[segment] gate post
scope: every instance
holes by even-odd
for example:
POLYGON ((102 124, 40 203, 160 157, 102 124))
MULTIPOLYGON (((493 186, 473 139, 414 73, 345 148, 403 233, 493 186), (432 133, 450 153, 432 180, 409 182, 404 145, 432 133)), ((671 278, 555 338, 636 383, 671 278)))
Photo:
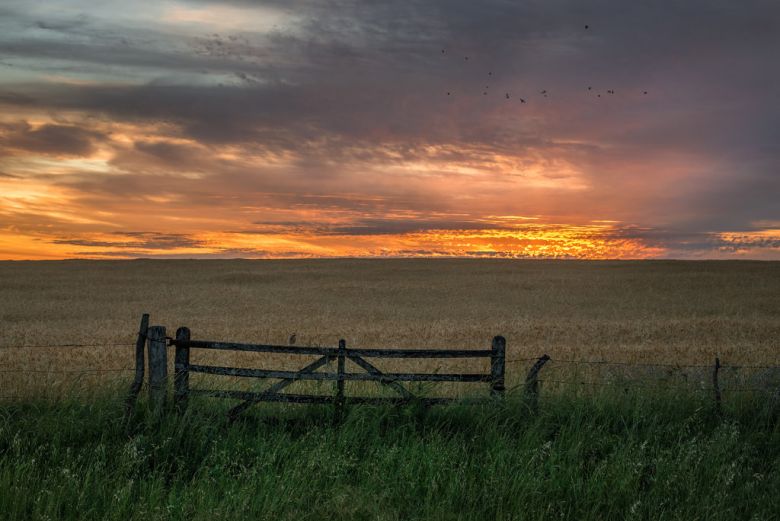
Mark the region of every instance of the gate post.
POLYGON ((144 348, 146 344, 149 319, 149 314, 146 313, 142 315, 135 347, 135 373, 125 405, 125 410, 126 416, 129 416, 134 406, 143 384, 145 368, 145 363, 144 348))
POLYGON ((504 337, 500 336, 495 336, 492 341, 491 366, 491 396, 503 398, 505 393, 505 353, 506 341, 504 337))
POLYGON ((346 355, 346 341, 340 338, 338 346, 337 375, 337 392, 335 400, 336 420, 340 422, 343 416, 344 400, 345 402, 344 394, 345 382, 344 378, 346 355))
POLYGON ((188 343, 190 339, 190 330, 186 327, 179 327, 176 333, 176 338, 174 374, 174 401, 177 411, 182 412, 186 409, 189 391, 189 367, 190 349, 188 343))
POLYGON ((164 326, 151 326, 148 330, 149 370, 149 384, 151 401, 155 410, 159 412, 162 408, 167 400, 167 365, 166 330, 164 326))
POLYGON ((525 395, 531 409, 535 412, 538 408, 538 373, 550 358, 547 354, 545 354, 537 360, 529 371, 525 384, 525 395))
POLYGON ((718 377, 721 366, 719 357, 716 357, 712 376, 715 399, 715 404, 717 414, 722 414, 721 399, 721 394, 718 377))

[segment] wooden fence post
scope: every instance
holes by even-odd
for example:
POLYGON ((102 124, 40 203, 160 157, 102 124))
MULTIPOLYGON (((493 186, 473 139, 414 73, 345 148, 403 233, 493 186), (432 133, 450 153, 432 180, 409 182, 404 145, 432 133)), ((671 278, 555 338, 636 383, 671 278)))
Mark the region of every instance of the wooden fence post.
POLYGON ((190 347, 185 343, 190 341, 190 330, 186 327, 179 327, 176 333, 176 338, 174 374, 174 401, 177 411, 182 412, 186 409, 189 391, 189 369, 190 347))
POLYGON ((144 348, 146 343, 149 318, 149 314, 146 313, 142 315, 135 348, 135 372, 134 379, 131 385, 128 397, 126 401, 126 416, 130 415, 135 404, 143 384, 145 368, 145 363, 144 348))
POLYGON ((505 353, 506 341, 504 337, 500 336, 495 336, 492 341, 491 368, 491 396, 503 398, 505 393, 505 353))
POLYGON ((148 328, 149 370, 149 380, 150 396, 154 407, 157 411, 161 411, 167 399, 167 361, 166 330, 164 326, 153 326, 148 328))
POLYGON ((343 416, 344 400, 345 402, 344 394, 345 382, 344 378, 346 357, 346 341, 340 338, 338 346, 337 373, 337 392, 335 401, 336 421, 341 421, 343 416))
POLYGON ((525 395, 531 409, 535 412, 538 408, 538 373, 550 358, 547 354, 545 354, 537 360, 529 371, 525 383, 525 395))
POLYGON ((715 396, 716 410, 719 415, 721 412, 721 393, 718 380, 720 365, 719 357, 716 357, 713 372, 713 384, 715 396))

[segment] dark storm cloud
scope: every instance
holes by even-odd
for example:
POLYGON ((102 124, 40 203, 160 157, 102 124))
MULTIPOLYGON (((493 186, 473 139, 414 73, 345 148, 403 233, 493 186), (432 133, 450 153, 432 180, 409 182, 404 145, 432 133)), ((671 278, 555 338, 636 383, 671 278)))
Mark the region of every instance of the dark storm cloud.
POLYGON ((94 247, 119 247, 125 250, 137 250, 141 249, 166 250, 178 248, 200 247, 204 244, 184 234, 166 234, 151 232, 115 232, 111 234, 118 239, 114 241, 90 240, 86 239, 58 239, 50 241, 55 244, 59 244, 94 247))
MULTIPOLYGON (((769 92, 772 81, 761 81, 738 72, 752 72, 766 64, 778 42, 776 8, 766 1, 736 6, 730 3, 694 2, 673 5, 600 2, 584 7, 578 2, 520 3, 427 2, 386 4, 304 2, 288 8, 304 16, 296 30, 267 34, 237 41, 219 35, 203 38, 199 52, 150 54, 147 48, 106 49, 92 42, 71 47, 40 42, 23 52, 52 57, 46 53, 61 53, 71 59, 108 61, 129 66, 156 66, 236 72, 241 77, 255 77, 259 81, 230 88, 184 86, 80 89, 55 93, 53 103, 146 118, 178 120, 196 138, 218 142, 267 139, 257 127, 275 128, 292 145, 321 133, 381 139, 424 139, 428 141, 478 141, 502 145, 496 123, 486 114, 492 107, 483 103, 464 107, 436 122, 435 113, 448 105, 442 94, 449 89, 458 95, 479 94, 488 79, 486 73, 495 69, 494 89, 506 84, 530 97, 544 87, 556 96, 570 95, 593 83, 600 91, 612 87, 621 92, 640 89, 639 79, 658 87, 672 110, 693 96, 709 102, 715 97, 729 107, 754 107, 757 101, 742 101, 758 92, 769 92), (585 33, 582 22, 587 20, 593 28, 585 33), (461 63, 466 53, 471 56, 470 64, 461 63)), ((714 138, 729 141, 749 139, 744 133, 722 129, 714 138)), ((668 127, 635 136, 639 140, 664 140, 668 127)), ((707 114, 697 114, 703 129, 718 129, 704 123, 707 114)), ((5 52, 21 52, 22 44, 14 43, 5 52)), ((778 78, 768 67, 762 74, 769 80, 778 78)), ((615 125, 616 135, 625 136, 620 125, 615 125)))
POLYGON ((338 235, 375 235, 402 234, 435 230, 472 230, 483 229, 487 226, 495 230, 496 226, 478 221, 461 221, 453 219, 441 220, 415 219, 365 219, 354 222, 351 226, 333 226, 329 232, 338 235))
POLYGON ((0 104, 3 104, 13 106, 20 106, 31 105, 35 102, 34 98, 27 96, 23 94, 12 92, 5 92, 0 94, 0 104))
POLYGON ((736 252, 747 249, 775 249, 780 248, 780 237, 763 237, 737 231, 724 233, 696 232, 677 229, 643 229, 632 227, 626 227, 613 230, 603 234, 603 237, 613 239, 637 239, 649 247, 659 247, 666 248, 671 252, 671 256, 678 255, 686 256, 693 253, 717 251, 726 252, 736 252))
MULTIPOLYGON (((611 87, 621 92, 639 89, 639 80, 657 85, 672 103, 689 102, 692 88, 699 99, 708 100, 725 90, 729 97, 719 99, 729 106, 757 92, 769 92, 771 83, 735 73, 765 65, 778 41, 776 8, 768 2, 754 2, 749 5, 697 1, 670 5, 615 2, 598 2, 585 7, 579 2, 518 3, 422 2, 380 4, 307 2, 274 5, 303 15, 295 30, 260 35, 251 39, 214 35, 191 42, 194 53, 149 53, 149 49, 134 47, 124 50, 100 46, 101 38, 118 39, 114 31, 88 43, 52 46, 49 42, 8 43, 5 52, 142 66, 235 72, 240 77, 258 80, 231 88, 171 86, 162 88, 152 85, 123 88, 67 89, 52 93, 52 103, 145 118, 178 120, 196 138, 221 142, 268 139, 258 128, 274 128, 291 146, 321 133, 381 139, 424 139, 428 141, 478 141, 502 145, 495 121, 481 122, 491 106, 473 104, 436 121, 435 112, 447 107, 443 92, 479 94, 487 80, 486 72, 495 70, 495 89, 506 83, 515 91, 522 86, 529 97, 546 87, 556 96, 570 95, 593 83, 602 91, 611 87), (668 71, 681 75, 675 78, 655 79, 668 71), (471 55, 470 64, 462 63, 462 55, 471 55), (585 20, 593 27, 584 32, 585 20)), ((656 129, 636 140, 664 140, 669 128, 656 129)), ((742 133, 721 131, 714 139, 749 139, 742 133)), ((237 3, 245 5, 269 5, 261 2, 237 3)), ((766 69, 767 80, 778 74, 766 69)))
POLYGON ((271 235, 275 234, 310 233, 321 235, 353 236, 388 235, 403 234, 436 230, 481 230, 486 228, 495 229, 508 229, 503 226, 477 219, 465 220, 454 217, 434 219, 411 215, 402 219, 358 218, 351 219, 349 225, 330 225, 317 222, 284 221, 254 222, 258 227, 253 230, 244 230, 236 233, 271 235))
POLYGON ((76 126, 48 124, 33 128, 25 122, 14 124, 0 125, 0 147, 54 155, 66 155, 75 156, 88 155, 93 150, 95 142, 106 136, 98 132, 76 126))
MULTIPOLYGON (((780 219, 780 153, 776 144, 780 118, 780 68, 774 66, 780 47, 780 5, 770 0, 650 2, 552 0, 543 2, 432 0, 402 2, 318 1, 188 1, 194 7, 274 8, 291 16, 287 24, 268 30, 229 29, 194 35, 161 23, 143 27, 123 21, 122 11, 108 24, 93 16, 27 13, 22 3, 2 11, 0 51, 17 69, 76 71, 99 79, 76 86, 54 81, 0 82, 0 104, 15 109, 34 107, 43 111, 78 111, 119 122, 167 126, 170 137, 196 141, 198 146, 142 139, 116 152, 112 162, 124 175, 100 180, 86 174, 62 181, 90 195, 136 193, 160 170, 198 170, 209 174, 177 186, 175 174, 157 181, 158 188, 191 193, 192 201, 208 204, 222 198, 246 204, 256 201, 311 208, 377 212, 344 225, 320 226, 320 232, 359 235, 402 233, 432 229, 469 229, 470 221, 398 220, 383 217, 380 210, 410 208, 422 214, 442 209, 447 203, 384 186, 376 194, 353 177, 349 188, 368 197, 339 197, 330 181, 345 171, 365 172, 370 164, 385 166, 432 158, 427 146, 439 146, 434 161, 475 165, 485 171, 500 170, 485 158, 501 154, 522 159, 532 153, 563 158, 582 170, 584 190, 579 196, 548 193, 548 210, 559 211, 581 206, 584 212, 614 213, 656 228, 641 239, 686 249, 718 247, 710 232, 758 228, 753 223, 780 219), (271 169, 211 158, 213 147, 235 145, 258 154, 291 153, 295 164, 282 175, 271 169), (112 71, 120 71, 118 82, 98 81, 112 71)), ((100 137, 59 125, 7 134, 4 145, 50 153, 87 153, 100 137)), ((520 199, 517 212, 543 211, 520 199)), ((552 170, 541 175, 554 179, 565 174, 552 170)))
POLYGON ((140 141, 133 144, 134 148, 142 153, 150 156, 166 164, 185 164, 191 160, 197 151, 190 146, 164 142, 150 142, 140 141))
POLYGON ((256 259, 282 258, 286 259, 293 258, 311 258, 315 256, 309 254, 305 254, 295 251, 273 251, 258 249, 225 248, 219 249, 215 252, 203 253, 160 253, 152 254, 143 250, 123 249, 120 251, 108 250, 102 251, 88 250, 76 252, 75 256, 88 257, 86 258, 105 257, 143 259, 233 259, 237 258, 256 259))

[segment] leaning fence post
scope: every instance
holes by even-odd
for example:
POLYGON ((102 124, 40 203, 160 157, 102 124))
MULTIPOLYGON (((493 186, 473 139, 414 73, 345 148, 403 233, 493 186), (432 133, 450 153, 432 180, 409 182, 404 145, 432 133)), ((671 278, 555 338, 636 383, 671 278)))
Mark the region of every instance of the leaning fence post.
POLYGON ((190 350, 188 342, 190 341, 190 330, 186 327, 179 327, 176 333, 174 376, 174 403, 177 410, 181 412, 186 409, 189 391, 189 360, 190 350))
POLYGON ((525 395, 531 409, 535 411, 538 407, 538 373, 550 358, 547 354, 545 354, 537 360, 529 371, 525 383, 525 395))
POLYGON ((720 365, 719 357, 716 357, 713 372, 713 384, 715 396, 716 410, 719 413, 721 413, 721 393, 718 380, 720 365))
POLYGON ((126 416, 129 416, 134 406, 143 384, 145 365, 144 349, 146 342, 149 319, 149 313, 143 313, 141 320, 135 348, 135 373, 126 402, 126 416))
POLYGON ((335 402, 336 420, 340 421, 343 415, 345 382, 344 378, 346 355, 346 341, 340 338, 338 346, 337 375, 337 392, 335 402))
POLYGON ((491 396, 498 397, 503 397, 505 393, 505 353, 506 341, 504 337, 500 336, 495 336, 492 341, 491 366, 491 396))
POLYGON ((153 326, 148 328, 149 370, 149 384, 151 400, 156 410, 161 411, 163 406, 167 400, 167 362, 166 339, 166 330, 164 326, 153 326))

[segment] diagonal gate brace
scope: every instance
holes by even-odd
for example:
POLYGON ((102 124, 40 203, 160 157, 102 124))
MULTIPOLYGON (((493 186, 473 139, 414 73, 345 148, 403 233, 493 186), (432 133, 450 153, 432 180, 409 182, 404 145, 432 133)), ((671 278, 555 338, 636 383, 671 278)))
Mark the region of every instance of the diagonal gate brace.
MULTIPOLYGON (((264 398, 274 394, 295 382, 298 378, 293 377, 282 380, 271 386, 255 398, 249 399, 234 407, 228 413, 229 418, 232 422, 240 414, 252 405, 259 402, 264 398)), ((314 372, 321 367, 327 364, 331 360, 336 357, 327 355, 320 358, 296 372, 296 376, 314 372)))
POLYGON ((412 393, 401 384, 390 378, 383 378, 384 374, 380 370, 360 356, 352 354, 347 354, 348 358, 357 365, 364 369, 371 375, 377 377, 376 381, 392 388, 396 391, 405 399, 410 400, 415 398, 415 395, 412 393))

